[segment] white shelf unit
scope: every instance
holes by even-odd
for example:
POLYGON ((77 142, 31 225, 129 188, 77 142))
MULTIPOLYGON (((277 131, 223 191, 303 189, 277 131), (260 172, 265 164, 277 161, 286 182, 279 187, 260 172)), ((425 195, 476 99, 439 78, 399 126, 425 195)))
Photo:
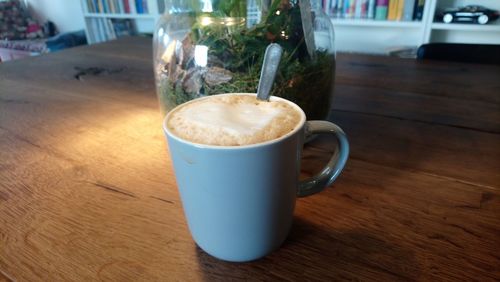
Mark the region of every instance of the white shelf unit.
MULTIPOLYGON (((482 5, 492 9, 500 10, 500 0, 425 0, 423 19, 419 21, 384 21, 360 19, 340 19, 332 18, 332 22, 335 28, 335 46, 338 51, 380 54, 385 54, 398 49, 415 49, 422 44, 433 42, 474 43, 493 44, 500 44, 500 19, 487 25, 446 23, 434 22, 435 14, 446 7, 455 7, 476 4, 482 5)), ((139 14, 135 12, 134 0, 128 0, 132 12, 128 14, 120 13, 90 13, 88 7, 88 0, 81 0, 86 27, 87 38, 91 44, 96 42, 89 20, 98 18, 105 19, 131 19, 139 33, 153 33, 156 22, 162 13, 163 8, 169 0, 147 0, 149 14, 139 14)), ((104 0, 89 0, 92 1, 106 1, 104 0)))
POLYGON ((456 24, 436 23, 432 23, 432 27, 431 25, 432 30, 447 30, 454 31, 452 30, 465 31, 470 31, 491 32, 500 32, 500 24, 491 24, 487 25, 465 24, 456 24))
POLYGON ((352 24, 338 24, 338 20, 332 20, 335 30, 335 46, 337 51, 346 52, 372 53, 375 54, 384 54, 395 48, 407 48, 416 45, 422 38, 422 24, 419 22, 407 22, 373 21, 352 20, 352 24))
POLYGON ((96 19, 104 20, 119 19, 129 19, 133 25, 133 29, 138 33, 153 33, 156 22, 164 11, 159 11, 160 6, 164 7, 165 0, 143 0, 147 3, 148 13, 137 13, 136 4, 136 0, 116 0, 122 2, 127 1, 130 9, 130 13, 102 13, 94 12, 89 5, 92 3, 104 3, 104 1, 117 1, 115 0, 80 0, 81 2, 85 25, 85 30, 88 42, 91 44, 97 43, 108 40, 113 39, 113 36, 109 37, 98 36, 97 32, 105 32, 102 29, 107 27, 98 26, 95 22, 96 19))
POLYGON ((335 28, 336 44, 337 51, 382 54, 386 54, 397 49, 415 49, 422 44, 434 42, 457 43, 500 44, 500 19, 485 25, 471 24, 464 24, 435 22, 435 14, 447 7, 456 7, 468 5, 482 5, 491 9, 500 10, 500 0, 426 0, 424 10, 423 19, 419 21, 406 22, 369 20, 359 19, 331 19, 335 28))

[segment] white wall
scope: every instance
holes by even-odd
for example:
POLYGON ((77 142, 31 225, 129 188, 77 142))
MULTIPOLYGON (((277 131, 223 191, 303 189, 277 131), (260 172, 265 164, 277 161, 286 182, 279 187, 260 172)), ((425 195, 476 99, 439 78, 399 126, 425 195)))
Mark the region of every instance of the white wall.
POLYGON ((25 0, 27 6, 31 13, 39 22, 41 24, 48 20, 52 21, 56 26, 59 32, 70 32, 84 29, 84 23, 82 10, 80 0, 25 0))

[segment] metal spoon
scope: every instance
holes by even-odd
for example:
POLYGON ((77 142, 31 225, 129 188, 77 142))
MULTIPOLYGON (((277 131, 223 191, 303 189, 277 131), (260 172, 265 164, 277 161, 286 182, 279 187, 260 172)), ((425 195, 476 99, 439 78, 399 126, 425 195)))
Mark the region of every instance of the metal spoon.
POLYGON ((279 44, 275 43, 270 43, 266 49, 264 57, 263 64, 259 81, 257 92, 257 99, 260 100, 269 101, 271 87, 272 87, 280 61, 283 50, 279 44))

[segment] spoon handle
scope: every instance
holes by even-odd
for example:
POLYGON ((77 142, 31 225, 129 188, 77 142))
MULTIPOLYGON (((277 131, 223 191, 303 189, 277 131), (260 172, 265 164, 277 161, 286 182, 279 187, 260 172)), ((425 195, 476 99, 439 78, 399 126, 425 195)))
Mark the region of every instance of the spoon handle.
POLYGON ((271 87, 272 87, 276 74, 281 58, 283 50, 279 44, 275 43, 270 43, 266 49, 265 53, 258 87, 257 92, 257 99, 262 100, 268 101, 269 99, 271 87))

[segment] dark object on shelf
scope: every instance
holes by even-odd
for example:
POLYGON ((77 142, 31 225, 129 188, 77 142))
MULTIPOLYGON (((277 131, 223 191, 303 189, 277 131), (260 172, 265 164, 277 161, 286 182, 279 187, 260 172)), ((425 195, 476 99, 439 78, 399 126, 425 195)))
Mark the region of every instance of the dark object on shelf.
POLYGON ((417 51, 417 59, 424 59, 439 60, 472 63, 491 64, 500 65, 500 45, 474 44, 443 43, 431 43, 429 44, 425 44, 420 46, 417 51))
POLYGON ((111 20, 116 37, 129 36, 136 35, 136 28, 134 27, 134 23, 129 19, 113 19, 111 20))
POLYGON ((57 34, 57 30, 55 25, 53 22, 49 21, 46 21, 42 27, 43 32, 46 36, 51 37, 56 35, 57 34))
POLYGON ((423 16, 424 7, 425 3, 425 0, 416 0, 415 2, 413 19, 418 21, 422 20, 423 16))
POLYGON ((482 6, 476 5, 469 5, 464 7, 454 8, 450 8, 446 9, 440 13, 436 16, 438 21, 442 21, 445 23, 450 23, 454 22, 461 23, 470 23, 485 24, 491 21, 495 20, 499 18, 499 12, 494 10, 489 9, 482 6))

